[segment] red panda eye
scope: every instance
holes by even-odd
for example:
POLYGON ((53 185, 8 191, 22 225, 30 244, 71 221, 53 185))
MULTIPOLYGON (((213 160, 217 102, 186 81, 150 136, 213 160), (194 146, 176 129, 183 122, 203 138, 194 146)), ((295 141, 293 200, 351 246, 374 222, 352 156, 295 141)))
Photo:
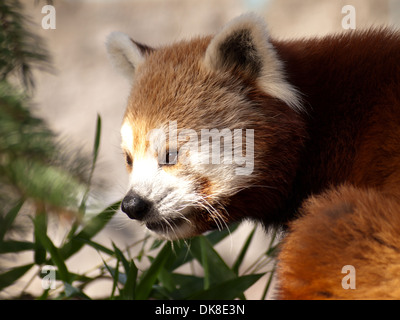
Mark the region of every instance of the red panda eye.
POLYGON ((130 155, 126 154, 125 155, 126 164, 129 166, 132 166, 133 162, 132 157, 130 155))
POLYGON ((166 160, 164 165, 169 165, 171 166, 176 164, 177 163, 178 153, 177 151, 167 151, 166 154, 166 160))

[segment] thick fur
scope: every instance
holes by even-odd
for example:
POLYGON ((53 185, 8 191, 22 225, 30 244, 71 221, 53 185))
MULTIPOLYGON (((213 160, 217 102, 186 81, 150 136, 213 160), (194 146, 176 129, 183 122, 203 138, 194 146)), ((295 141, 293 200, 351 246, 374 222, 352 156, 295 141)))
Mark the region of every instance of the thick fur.
POLYGON ((110 36, 107 47, 116 67, 127 66, 123 72, 134 81, 121 132, 123 140, 122 144, 131 178, 129 189, 152 203, 151 211, 140 220, 157 233, 171 239, 193 236, 214 228, 220 228, 230 222, 251 219, 260 221, 266 226, 289 226, 289 233, 282 246, 279 262, 280 298, 400 298, 399 290, 395 291, 399 253, 398 235, 395 228, 400 211, 400 35, 387 29, 358 32, 349 32, 320 39, 281 41, 270 39, 263 22, 252 14, 235 19, 214 36, 198 38, 155 49, 139 44, 120 34, 110 36), (251 175, 236 175, 235 171, 239 165, 222 162, 218 165, 198 164, 192 152, 185 152, 189 161, 171 166, 160 165, 156 159, 165 150, 177 149, 187 138, 178 141, 178 146, 156 134, 149 141, 148 133, 158 127, 168 133, 170 121, 176 121, 178 133, 191 128, 197 133, 204 128, 254 129, 254 169, 251 175), (355 265, 359 282, 356 291, 344 290, 341 285, 341 268, 345 265, 355 265), (392 260, 391 267, 383 272, 379 267, 392 260))
POLYGON ((363 190, 345 186, 338 189, 333 189, 319 196, 311 197, 304 205, 301 211, 304 216, 291 224, 291 231, 285 239, 281 248, 279 272, 280 286, 280 292, 279 297, 283 299, 400 299, 400 199, 371 189, 363 190), (348 265, 355 267, 355 289, 344 289, 341 282, 346 275, 342 273, 342 268, 348 265))

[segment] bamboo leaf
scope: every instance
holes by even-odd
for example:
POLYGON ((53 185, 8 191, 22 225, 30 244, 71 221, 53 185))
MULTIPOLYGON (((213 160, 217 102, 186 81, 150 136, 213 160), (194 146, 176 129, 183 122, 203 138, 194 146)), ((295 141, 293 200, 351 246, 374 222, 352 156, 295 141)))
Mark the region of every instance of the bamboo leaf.
POLYGON ((170 293, 171 298, 177 300, 187 299, 188 297, 192 296, 194 292, 202 292, 204 289, 204 282, 203 278, 192 275, 180 274, 174 273, 169 275, 170 276, 174 285, 175 290, 170 293))
POLYGON ((206 235, 205 236, 212 245, 213 246, 214 246, 220 242, 228 236, 230 236, 236 231, 240 224, 241 223, 234 223, 230 225, 229 224, 229 229, 217 230, 213 231, 206 235))
POLYGON ((35 217, 34 221, 35 231, 35 235, 41 244, 50 255, 53 262, 57 267, 60 275, 61 280, 66 283, 70 283, 70 276, 66 266, 63 258, 59 250, 53 243, 46 233, 40 232, 43 227, 40 223, 40 218, 38 219, 41 215, 35 217))
POLYGON ((9 240, 10 241, 6 241, 0 242, 0 254, 9 253, 15 253, 29 250, 33 250, 35 246, 33 242, 9 240))
POLYGON ((117 259, 122 262, 125 271, 126 277, 126 279, 123 290, 121 290, 121 297, 122 299, 131 300, 135 299, 136 282, 137 282, 138 269, 135 264, 133 260, 128 261, 120 249, 113 243, 112 243, 117 259))
POLYGON ((262 295, 261 300, 265 300, 269 291, 271 287, 272 282, 276 267, 277 263, 277 261, 275 261, 272 270, 270 272, 270 274, 262 295))
POLYGON ((205 281, 208 281, 208 286, 212 286, 220 282, 226 281, 231 279, 236 278, 236 274, 229 268, 225 262, 221 257, 215 250, 209 241, 203 235, 192 240, 191 244, 190 251, 197 260, 202 264, 203 268, 206 268, 205 273, 207 272, 207 277, 205 274, 205 281))
POLYGON ((160 282, 160 286, 161 286, 166 289, 167 292, 172 292, 176 290, 176 284, 172 276, 173 274, 169 272, 164 268, 160 271, 158 278, 160 282))
POLYGON ((136 286, 137 280, 138 270, 133 260, 129 261, 129 266, 127 272, 127 277, 125 285, 122 291, 122 293, 123 299, 130 300, 134 300, 136 297, 136 286))
POLYGON ((209 251, 206 243, 204 242, 206 241, 204 237, 202 237, 200 238, 201 256, 201 263, 203 267, 204 273, 204 288, 205 290, 209 289, 211 280, 209 279, 211 278, 210 274, 209 261, 208 262, 209 251))
POLYGON ((72 235, 70 241, 65 244, 60 250, 62 256, 65 260, 77 252, 85 245, 85 241, 90 240, 100 231, 104 228, 118 210, 120 206, 120 202, 116 202, 108 207, 103 211, 99 214, 92 218, 82 230, 76 235, 72 235))
POLYGON ((255 274, 253 275, 247 275, 232 279, 226 281, 215 285, 206 290, 194 294, 188 299, 195 300, 232 300, 243 295, 243 292, 249 288, 263 276, 262 274, 255 274))
POLYGON ((10 270, 1 274, 0 275, 0 291, 7 287, 11 285, 25 274, 27 271, 31 269, 34 264, 30 264, 18 267, 17 267, 10 270))
POLYGON ((86 208, 86 203, 88 198, 92 180, 99 152, 100 143, 101 135, 101 119, 100 115, 97 115, 96 127, 95 136, 95 140, 93 149, 92 164, 91 168, 87 185, 87 188, 81 202, 80 209, 81 212, 85 212, 86 208))
POLYGON ((166 243, 154 260, 149 268, 144 274, 140 281, 137 285, 136 290, 136 300, 145 300, 148 298, 157 279, 159 274, 164 266, 169 256, 173 255, 172 249, 170 243, 166 243))
POLYGON ((256 227, 254 227, 247 238, 238 256, 232 268, 232 269, 238 276, 239 270, 239 269, 247 252, 251 242, 254 236, 256 229, 256 227))
MULTIPOLYGON (((193 240, 185 241, 179 240, 181 241, 174 241, 174 254, 172 258, 167 262, 166 267, 171 272, 186 263, 190 262, 194 257, 190 252, 191 244, 193 240)), ((239 225, 238 223, 233 223, 229 228, 229 230, 225 229, 221 231, 217 230, 211 232, 205 236, 205 237, 212 246, 214 246, 223 240, 228 236, 229 236, 235 231, 236 231, 239 225)))
POLYGON ((4 219, 0 225, 0 242, 3 240, 6 233, 10 228, 22 206, 24 204, 24 200, 20 200, 5 216, 4 219))
POLYGON ((130 263, 125 257, 120 249, 113 243, 112 243, 114 250, 114 252, 118 259, 122 262, 126 273, 128 274, 128 273, 130 269, 130 263))
POLYGON ((101 139, 101 129, 102 125, 101 116, 99 115, 97 115, 96 128, 95 135, 95 139, 93 151, 93 171, 96 164, 99 152, 100 143, 101 139))
POLYGON ((41 213, 37 214, 35 218, 34 219, 34 236, 35 240, 34 245, 34 260, 37 265, 40 265, 46 262, 46 249, 43 244, 39 237, 42 235, 46 235, 47 233, 47 217, 45 213, 41 212, 41 213))
POLYGON ((117 259, 116 267, 115 269, 111 267, 102 259, 104 265, 112 277, 113 279, 113 285, 111 295, 111 299, 115 299, 114 298, 115 291, 118 286, 118 282, 124 284, 126 283, 126 279, 125 275, 121 275, 119 272, 119 262, 121 262, 117 259))
POLYGON ((77 238, 76 241, 82 241, 83 243, 88 245, 97 250, 105 253, 111 256, 115 254, 112 250, 94 241, 86 239, 83 239, 77 238))
POLYGON ((67 283, 64 283, 64 291, 67 298, 79 298, 85 300, 91 300, 90 298, 79 289, 67 283))

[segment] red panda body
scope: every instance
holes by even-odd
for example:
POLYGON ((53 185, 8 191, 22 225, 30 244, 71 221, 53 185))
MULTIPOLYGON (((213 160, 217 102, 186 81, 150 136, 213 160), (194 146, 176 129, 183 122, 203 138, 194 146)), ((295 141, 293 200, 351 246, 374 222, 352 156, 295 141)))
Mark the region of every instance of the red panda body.
POLYGON ((303 117, 308 135, 308 141, 305 146, 305 152, 300 166, 299 189, 308 191, 315 194, 330 186, 346 183, 363 187, 371 187, 390 190, 399 192, 400 183, 400 122, 400 36, 388 30, 381 30, 347 34, 316 40, 294 42, 281 45, 277 44, 278 51, 286 64, 286 68, 289 79, 302 94, 307 111, 303 117))
MULTIPOLYGON (((278 298, 287 299, 400 298, 395 275, 400 268, 400 228, 400 200, 400 35, 387 29, 345 33, 319 39, 284 41, 270 40, 261 20, 248 14, 233 21, 214 37, 199 38, 156 49, 135 42, 120 33, 109 38, 108 49, 115 65, 129 77, 133 85, 121 132, 130 180, 129 192, 122 202, 122 210, 162 236, 170 239, 191 237, 234 221, 249 219, 260 221, 267 227, 287 227, 287 234, 281 246, 278 271, 280 281, 278 298), (254 133, 251 174, 238 174, 236 170, 248 169, 247 164, 222 161, 217 165, 195 162, 204 155, 182 146, 203 128, 225 130, 228 134, 240 129, 251 129, 254 133), (344 265, 353 265, 357 273, 357 290, 343 289, 341 270, 344 265), (373 265, 380 267, 388 263, 393 265, 387 270, 374 270, 373 265), (173 141, 171 132, 179 132, 179 139, 173 141), (159 160, 162 153, 168 161, 164 164, 159 160)), ((246 152, 252 141, 245 140, 246 152)))
POLYGON ((399 229, 400 209, 400 36, 389 30, 375 30, 301 42, 285 44, 280 48, 281 55, 285 60, 291 82, 302 92, 307 105, 306 126, 309 135, 294 188, 301 205, 297 212, 302 218, 292 223, 288 238, 283 242, 279 271, 281 282, 280 299, 398 299, 400 295, 399 287, 400 263, 399 229), (341 283, 343 276, 341 270, 344 265, 355 266, 357 288, 344 290, 341 283), (320 195, 310 199, 306 201, 307 195, 320 195))
POLYGON ((320 193, 332 186, 347 184, 365 188, 369 187, 399 194, 400 190, 400 66, 400 36, 388 30, 380 30, 334 36, 318 40, 296 41, 285 43, 275 43, 276 48, 285 62, 288 78, 302 94, 307 111, 302 117, 307 135, 302 153, 299 160, 299 166, 293 186, 294 204, 296 208, 310 195, 320 193))

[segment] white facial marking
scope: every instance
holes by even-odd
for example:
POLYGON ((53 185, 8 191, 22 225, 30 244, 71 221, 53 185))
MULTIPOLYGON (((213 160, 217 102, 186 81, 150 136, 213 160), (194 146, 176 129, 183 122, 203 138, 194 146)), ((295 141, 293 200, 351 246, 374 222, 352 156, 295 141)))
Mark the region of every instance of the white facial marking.
POLYGON ((182 237, 192 229, 191 223, 186 216, 191 210, 194 205, 196 198, 191 181, 182 177, 178 177, 165 171, 159 166, 157 157, 148 155, 141 159, 135 159, 132 171, 130 177, 129 188, 152 203, 153 208, 148 215, 144 218, 143 222, 148 223, 161 223, 165 224, 162 230, 156 233, 161 233, 169 238, 173 238, 182 237), (185 221, 177 226, 170 220, 181 218, 185 221))
POLYGON ((133 132, 131 126, 128 122, 125 122, 122 126, 121 128, 122 146, 128 150, 132 151, 133 141, 133 132))

